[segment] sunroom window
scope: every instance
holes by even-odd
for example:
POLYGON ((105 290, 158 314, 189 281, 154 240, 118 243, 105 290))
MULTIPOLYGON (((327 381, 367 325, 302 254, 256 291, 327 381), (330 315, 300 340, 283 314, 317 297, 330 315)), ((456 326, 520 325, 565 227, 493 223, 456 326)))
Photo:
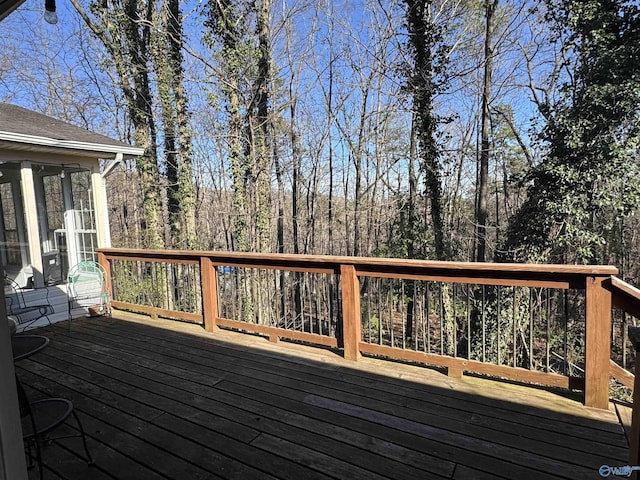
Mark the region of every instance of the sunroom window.
POLYGON ((82 261, 97 261, 97 256, 95 250, 97 247, 97 235, 95 219, 95 212, 91 187, 91 177, 88 171, 71 172, 71 182, 75 223, 75 228, 74 232, 77 251, 77 262, 82 261))
POLYGON ((24 238, 23 223, 20 217, 22 211, 20 202, 21 200, 19 190, 15 190, 15 183, 9 182, 0 183, 0 255, 4 266, 8 274, 15 278, 25 265, 29 265, 28 250, 24 243, 24 238))
POLYGON ((96 260, 97 237, 95 213, 93 199, 91 171, 78 166, 31 164, 20 162, 0 162, 0 257, 4 266, 4 273, 23 287, 38 287, 63 283, 70 267, 81 261, 96 260), (41 263, 30 259, 35 254, 41 257, 41 263))
POLYGON ((54 175, 46 175, 42 177, 42 185, 44 196, 44 212, 39 212, 42 221, 46 223, 41 229, 42 241, 42 252, 45 283, 52 284, 64 280, 70 267, 81 261, 92 260, 96 259, 95 249, 97 245, 95 220, 91 188, 91 176, 88 170, 72 170, 63 168, 54 175))

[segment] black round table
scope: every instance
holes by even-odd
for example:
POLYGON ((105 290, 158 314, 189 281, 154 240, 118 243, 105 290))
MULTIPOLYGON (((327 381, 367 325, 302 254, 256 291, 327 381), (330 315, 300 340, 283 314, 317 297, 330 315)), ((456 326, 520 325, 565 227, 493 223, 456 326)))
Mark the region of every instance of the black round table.
POLYGON ((39 335, 29 335, 19 334, 11 337, 11 341, 13 353, 13 360, 18 361, 27 358, 45 348, 49 342, 49 338, 39 335))

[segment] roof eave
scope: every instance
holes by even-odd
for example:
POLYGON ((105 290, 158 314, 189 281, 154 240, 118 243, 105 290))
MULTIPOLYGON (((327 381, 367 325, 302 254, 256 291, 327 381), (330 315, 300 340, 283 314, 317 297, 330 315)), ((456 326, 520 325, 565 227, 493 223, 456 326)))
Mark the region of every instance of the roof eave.
POLYGON ((98 154, 102 153, 111 154, 121 154, 127 157, 143 156, 144 149, 137 147, 125 145, 113 145, 83 142, 68 140, 53 139, 48 137, 44 137, 21 134, 13 132, 4 132, 0 131, 0 141, 4 141, 42 147, 91 152, 98 154))
POLYGON ((26 0, 6 0, 0 2, 0 21, 1 21, 21 5, 26 0))

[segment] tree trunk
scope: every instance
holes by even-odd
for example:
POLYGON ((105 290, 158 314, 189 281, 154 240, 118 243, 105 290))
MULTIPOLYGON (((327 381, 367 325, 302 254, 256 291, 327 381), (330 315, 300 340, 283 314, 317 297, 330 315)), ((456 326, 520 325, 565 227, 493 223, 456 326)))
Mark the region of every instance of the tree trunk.
MULTIPOLYGON (((407 241, 407 257, 410 259, 416 258, 415 242, 419 233, 417 230, 418 224, 418 220, 416 212, 417 202, 417 186, 418 181, 415 170, 416 143, 415 140, 415 113, 412 117, 409 158, 409 195, 407 241)), ((415 317, 414 317, 416 294, 416 282, 411 281, 407 283, 409 290, 407 296, 409 300, 407 305, 405 325, 406 339, 409 340, 413 337, 415 317)))
POLYGON ((179 222, 180 230, 178 238, 178 248, 192 249, 201 247, 196 232, 195 212, 196 200, 196 195, 193 177, 191 133, 189 121, 188 101, 184 86, 184 76, 182 50, 183 33, 182 28, 182 19, 178 0, 167 0, 169 7, 168 41, 173 74, 172 79, 172 88, 175 101, 175 119, 177 134, 178 159, 177 196, 180 214, 179 222))
POLYGON ((421 162, 421 168, 424 172, 426 193, 429 203, 431 220, 434 232, 434 251, 436 259, 445 260, 448 255, 444 239, 444 227, 442 215, 440 171, 439 153, 436 142, 437 117, 434 113, 433 98, 436 92, 435 75, 433 62, 434 58, 433 51, 437 34, 437 28, 429 18, 429 9, 432 1, 422 0, 405 0, 407 7, 407 15, 409 35, 409 41, 413 51, 414 65, 410 80, 416 118, 416 131, 421 162))
POLYGON ((271 99, 272 55, 270 38, 271 34, 271 0, 261 0, 257 5, 257 22, 256 26, 258 41, 258 73, 255 90, 256 106, 256 119, 255 128, 250 124, 255 142, 254 147, 254 165, 256 224, 256 252, 270 251, 270 206, 271 176, 270 155, 272 139, 272 133, 269 103, 271 99))
POLYGON ((157 22, 160 28, 152 33, 154 59, 164 136, 164 149, 166 161, 168 218, 170 227, 170 240, 166 243, 176 249, 191 249, 196 247, 197 239, 195 233, 195 194, 192 173, 191 148, 191 137, 186 95, 183 83, 184 77, 182 53, 182 33, 181 16, 178 0, 166 0, 162 3, 157 22))
POLYGON ((94 5, 93 18, 88 14, 77 0, 71 0, 73 5, 86 24, 103 44, 112 58, 118 77, 118 81, 124 97, 134 130, 135 144, 145 149, 144 154, 136 160, 136 166, 139 173, 143 196, 144 228, 143 247, 148 248, 164 248, 163 225, 161 211, 161 197, 158 187, 160 183, 156 146, 156 126, 152 107, 153 103, 149 79, 149 64, 150 28, 152 24, 153 3, 139 3, 135 0, 126 0, 124 4, 99 3, 94 5))
POLYGON ((485 60, 484 65, 481 124, 481 149, 479 162, 478 189, 476 213, 477 233, 477 250, 476 261, 483 262, 487 260, 486 255, 487 224, 488 216, 488 194, 490 145, 491 114, 490 109, 492 82, 493 50, 492 46, 494 26, 493 17, 499 0, 485 0, 485 31, 484 52, 485 60))

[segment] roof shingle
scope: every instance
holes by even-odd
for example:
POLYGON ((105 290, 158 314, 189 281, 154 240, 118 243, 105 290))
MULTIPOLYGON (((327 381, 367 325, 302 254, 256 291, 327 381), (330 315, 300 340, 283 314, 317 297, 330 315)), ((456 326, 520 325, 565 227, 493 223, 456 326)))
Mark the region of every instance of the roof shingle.
POLYGON ((0 134, 42 138, 56 141, 80 143, 96 146, 104 146, 104 150, 97 147, 96 151, 114 152, 123 149, 132 149, 131 145, 119 141, 100 134, 95 133, 60 120, 14 105, 0 102, 0 134))

